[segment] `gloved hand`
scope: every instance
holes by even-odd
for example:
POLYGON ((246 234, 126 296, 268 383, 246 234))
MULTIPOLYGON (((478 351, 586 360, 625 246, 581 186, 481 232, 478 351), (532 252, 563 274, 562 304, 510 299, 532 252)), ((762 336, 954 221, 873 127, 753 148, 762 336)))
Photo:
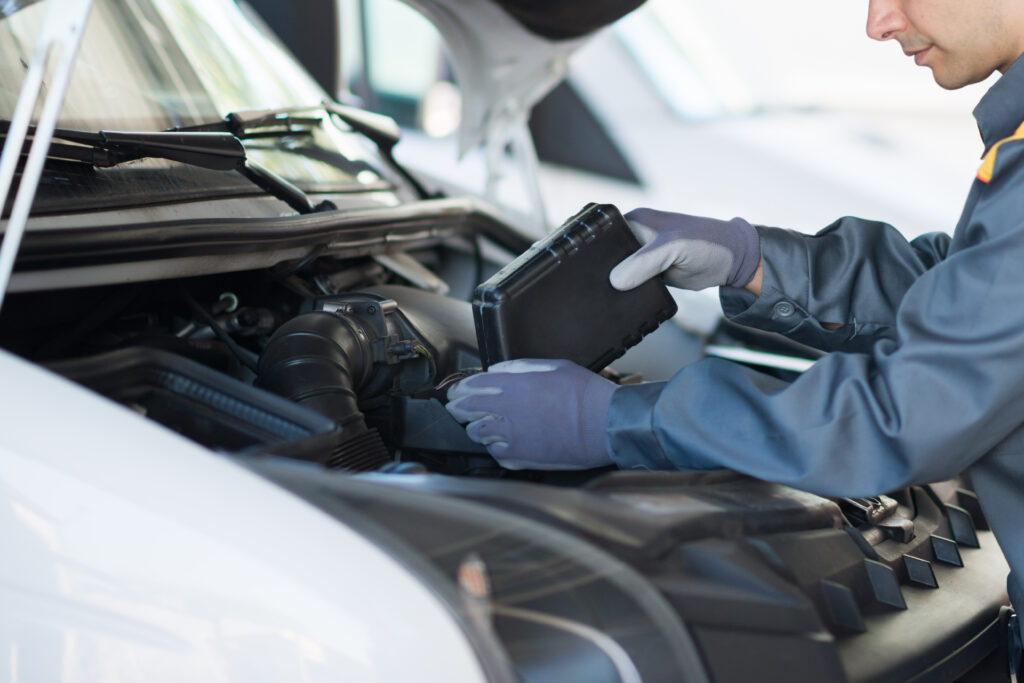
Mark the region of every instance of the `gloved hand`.
POLYGON ((617 387, 614 383, 570 361, 562 360, 519 359, 495 364, 485 372, 465 378, 449 389, 446 408, 460 422, 467 423, 467 433, 473 441, 486 445, 488 452, 503 466, 509 469, 586 469, 613 464, 606 445, 606 424, 612 394, 617 387))
POLYGON ((638 208, 624 215, 634 233, 644 246, 615 267, 610 274, 610 282, 617 289, 624 291, 636 287, 664 271, 666 284, 685 289, 698 290, 715 286, 743 287, 752 279, 760 262, 760 246, 758 233, 754 227, 740 217, 726 221, 642 208, 638 208))

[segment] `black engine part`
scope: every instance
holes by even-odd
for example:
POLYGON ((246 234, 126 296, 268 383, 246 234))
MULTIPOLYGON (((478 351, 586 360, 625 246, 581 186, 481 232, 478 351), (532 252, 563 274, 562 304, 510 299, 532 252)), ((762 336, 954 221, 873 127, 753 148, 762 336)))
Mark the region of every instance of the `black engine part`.
POLYGON ((186 358, 164 350, 142 347, 130 347, 93 356, 51 363, 50 369, 117 402, 140 411, 155 421, 205 446, 219 450, 269 453, 307 460, 318 460, 322 452, 330 452, 340 440, 341 432, 333 420, 186 358))
POLYGON ((485 366, 516 358, 565 358, 594 371, 602 369, 676 313, 677 307, 661 278, 652 279, 627 292, 616 291, 609 282, 610 271, 641 246, 615 206, 590 204, 550 235, 542 239, 477 288, 473 299, 480 353, 485 366))
POLYGON ((468 304, 410 288, 389 285, 354 294, 318 300, 313 312, 298 316, 280 327, 269 341, 260 359, 258 385, 333 419, 342 428, 342 444, 323 462, 330 466, 361 470, 376 469, 392 459, 375 426, 368 425, 364 410, 383 407, 390 414, 393 403, 388 397, 401 397, 402 410, 387 420, 391 447, 476 453, 482 452, 438 403, 435 384, 452 373, 479 364, 472 338, 471 312, 468 304), (424 428, 441 422, 440 428, 424 428))

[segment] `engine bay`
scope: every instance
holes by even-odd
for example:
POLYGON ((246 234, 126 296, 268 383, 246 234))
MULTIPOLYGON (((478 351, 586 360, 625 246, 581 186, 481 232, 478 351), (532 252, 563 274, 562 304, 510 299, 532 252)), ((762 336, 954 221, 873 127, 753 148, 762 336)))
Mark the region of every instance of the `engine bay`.
MULTIPOLYGON (((342 259, 322 257, 263 271, 52 292, 23 293, 9 297, 0 324, 3 346, 122 404, 207 447, 227 452, 270 453, 314 461, 331 468, 362 472, 395 465, 453 474, 499 469, 482 448, 470 440, 442 406, 448 384, 480 367, 471 304, 454 296, 419 289, 388 266, 397 260, 393 257, 342 259)), ((416 264, 433 262, 456 281, 473 279, 485 269, 479 250, 441 246, 418 254, 416 264)), ((400 263, 408 264, 414 257, 399 252, 400 263)), ((457 286, 471 295, 472 286, 460 281, 457 286)), ((449 288, 442 278, 435 279, 440 290, 449 288)))
MULTIPOLYGON (((481 367, 471 302, 474 287, 513 254, 482 238, 457 235, 420 248, 376 254, 333 255, 314 249, 306 258, 265 269, 164 280, 10 294, 0 317, 0 345, 247 467, 326 511, 351 525, 353 511, 434 562, 445 576, 457 576, 467 560, 453 537, 490 538, 494 531, 478 519, 486 511, 519 528, 527 519, 598 548, 644 578, 685 622, 714 680, 745 680, 761 674, 798 680, 901 680, 917 672, 919 664, 955 651, 945 665, 960 672, 997 658, 1005 590, 992 579, 1006 568, 968 482, 910 488, 873 499, 832 500, 728 472, 650 473, 603 470, 570 473, 503 470, 444 409, 446 386, 481 367), (945 621, 949 595, 981 595, 975 609, 961 619, 945 621), (910 656, 885 644, 915 628, 921 633, 910 656), (737 633, 752 656, 740 662, 734 655, 737 633), (798 676, 790 668, 794 656, 806 662, 798 676)), ((551 633, 512 621, 497 627, 521 671, 547 671, 551 633)), ((511 539, 479 553, 491 569, 495 604, 512 601, 524 572, 508 556, 519 552, 524 539, 511 539)), ((641 669, 664 670, 664 653, 640 639, 633 654, 641 669)), ((609 622, 582 602, 565 602, 573 619, 602 630, 609 622)), ((536 595, 534 609, 552 610, 563 594, 558 581, 536 595)), ((600 648, 589 647, 574 655, 604 666, 600 648)), ((636 381, 606 370, 616 382, 636 381)))

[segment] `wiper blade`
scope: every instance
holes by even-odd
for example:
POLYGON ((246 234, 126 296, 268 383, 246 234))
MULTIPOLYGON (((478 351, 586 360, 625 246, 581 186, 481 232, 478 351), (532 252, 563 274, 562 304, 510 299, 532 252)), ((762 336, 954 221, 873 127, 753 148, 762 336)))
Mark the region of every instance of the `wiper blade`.
POLYGON ((299 116, 307 112, 326 112, 339 118, 353 130, 368 138, 384 151, 388 153, 400 139, 401 131, 393 119, 387 116, 328 101, 313 105, 255 110, 243 110, 229 113, 221 120, 189 126, 177 127, 169 130, 177 132, 228 132, 240 138, 244 138, 276 134, 303 133, 308 131, 308 127, 318 125, 323 121, 319 116, 299 116), (266 128, 281 129, 276 131, 254 132, 266 128))
MULTIPOLYGON (((131 161, 147 158, 167 159, 192 166, 221 171, 237 171, 265 191, 282 200, 298 212, 302 214, 337 208, 329 201, 314 206, 306 193, 287 180, 247 158, 245 147, 236 136, 226 132, 167 131, 161 132, 83 131, 55 128, 47 159, 83 163, 98 167, 111 167, 131 161)), ((8 124, 0 121, 0 137, 6 137, 8 124)), ((29 127, 29 136, 35 132, 29 127)))
POLYGON ((57 143, 50 151, 49 158, 85 162, 97 167, 109 167, 144 158, 160 158, 214 170, 233 170, 246 161, 245 151, 238 139, 227 133, 188 133, 104 131, 92 132, 56 129, 54 133, 55 140, 78 143, 74 145, 57 143))
POLYGON ((170 129, 176 132, 203 132, 218 131, 230 133, 242 139, 300 134, 309 134, 312 126, 319 125, 322 121, 321 117, 299 115, 306 112, 325 112, 345 123, 351 130, 360 134, 373 142, 387 162, 412 185, 422 198, 428 198, 432 196, 415 177, 394 158, 393 149, 400 139, 402 131, 393 119, 383 115, 325 100, 317 105, 260 110, 246 110, 229 113, 222 120, 201 124, 170 129))

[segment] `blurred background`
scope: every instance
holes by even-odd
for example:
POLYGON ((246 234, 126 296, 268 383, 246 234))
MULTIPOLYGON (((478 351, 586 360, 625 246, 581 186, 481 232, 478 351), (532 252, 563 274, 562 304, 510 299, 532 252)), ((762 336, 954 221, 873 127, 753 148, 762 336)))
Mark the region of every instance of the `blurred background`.
MULTIPOLYGON (((482 194, 512 216, 523 230, 541 236, 590 202, 613 203, 625 212, 637 205, 728 219, 738 215, 754 223, 815 233, 843 215, 888 221, 910 238, 928 231, 953 231, 981 158, 981 144, 971 112, 991 81, 952 92, 943 90, 893 42, 873 42, 865 33, 867 3, 811 0, 651 0, 610 27, 587 38, 571 57, 566 78, 532 108, 522 109, 519 127, 530 134, 498 141, 500 155, 480 144, 459 155, 459 128, 466 124, 469 98, 507 96, 484 80, 467 89, 458 79, 472 69, 453 60, 444 39, 430 21, 400 0, 338 0, 332 9, 334 51, 316 52, 324 46, 310 37, 310 20, 290 31, 275 0, 252 0, 254 5, 337 99, 392 116, 404 129, 395 156, 434 187, 482 194)), ((717 329, 722 317, 716 290, 672 291, 680 306, 676 329, 665 325, 626 358, 671 358, 671 369, 703 353, 696 341, 717 329)), ((470 34, 461 54, 496 52, 502 35, 497 27, 494 37, 470 34)), ((649 379, 669 375, 668 369, 642 368, 649 379)), ((512 46, 503 58, 514 63, 520 42, 505 40, 512 46)), ((408 0, 429 5, 441 0, 408 0)))
MULTIPOLYGON (((822 3, 818 0, 788 0, 771 4, 754 0, 652 0, 590 40, 573 55, 568 78, 533 109, 529 124, 541 163, 537 178, 548 223, 556 225, 588 201, 613 202, 625 209, 640 205, 727 218, 738 215, 754 222, 815 232, 843 214, 888 220, 910 236, 934 230, 952 231, 982 151, 971 112, 987 83, 949 93, 935 85, 928 70, 915 66, 895 42, 879 43, 865 36, 867 2, 822 3)), ((425 18, 399 0, 341 0, 340 98, 392 115, 408 131, 396 154, 413 168, 479 192, 484 189, 483 154, 471 152, 457 161, 456 131, 460 122, 461 92, 441 36, 425 18)), ((508 181, 499 200, 514 208, 529 202, 528 191, 508 181)))

